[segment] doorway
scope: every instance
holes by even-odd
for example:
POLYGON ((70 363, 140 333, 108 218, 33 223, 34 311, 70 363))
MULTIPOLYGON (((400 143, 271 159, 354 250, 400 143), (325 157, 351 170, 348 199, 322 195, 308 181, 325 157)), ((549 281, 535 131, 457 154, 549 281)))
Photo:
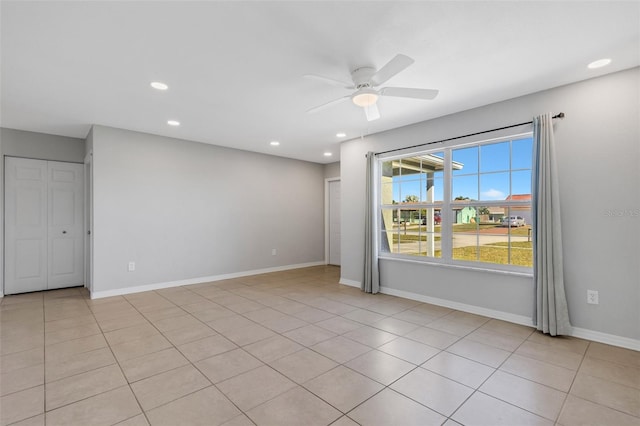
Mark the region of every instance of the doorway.
POLYGON ((340 201, 341 197, 340 182, 340 178, 326 179, 325 192, 325 198, 326 202, 325 213, 325 256, 327 264, 340 266, 341 262, 341 235, 340 226, 341 222, 340 217, 340 201))
POLYGON ((84 181, 82 164, 11 157, 5 157, 5 206, 4 273, 4 295, 84 285, 84 281, 83 194, 84 181))

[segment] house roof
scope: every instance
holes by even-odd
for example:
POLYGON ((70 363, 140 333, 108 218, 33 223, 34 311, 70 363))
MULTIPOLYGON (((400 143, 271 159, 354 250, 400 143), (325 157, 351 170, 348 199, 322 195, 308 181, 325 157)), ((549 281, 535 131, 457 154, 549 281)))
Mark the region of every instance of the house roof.
MULTIPOLYGON (((404 158, 392 161, 392 166, 394 170, 401 170, 403 175, 428 172, 441 171, 444 169, 444 159, 441 155, 427 154, 404 158)), ((459 162, 452 161, 452 168, 455 170, 460 170, 465 166, 459 162)))
POLYGON ((504 200, 511 201, 531 201, 533 195, 529 194, 512 194, 514 195, 510 195, 504 200))

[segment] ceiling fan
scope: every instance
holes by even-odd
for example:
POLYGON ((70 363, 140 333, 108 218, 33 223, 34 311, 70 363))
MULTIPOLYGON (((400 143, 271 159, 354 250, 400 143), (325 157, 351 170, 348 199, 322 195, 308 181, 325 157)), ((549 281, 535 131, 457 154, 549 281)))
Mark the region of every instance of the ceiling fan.
POLYGON ((379 70, 369 67, 363 67, 357 68, 351 72, 352 84, 331 78, 312 74, 304 75, 306 77, 322 81, 332 85, 355 91, 351 95, 347 95, 310 109, 306 112, 314 113, 349 99, 356 105, 364 109, 368 121, 372 121, 380 118, 377 102, 380 96, 388 96, 430 100, 434 99, 438 94, 439 90, 429 89, 390 87, 377 88, 414 63, 414 59, 402 54, 398 54, 379 70))

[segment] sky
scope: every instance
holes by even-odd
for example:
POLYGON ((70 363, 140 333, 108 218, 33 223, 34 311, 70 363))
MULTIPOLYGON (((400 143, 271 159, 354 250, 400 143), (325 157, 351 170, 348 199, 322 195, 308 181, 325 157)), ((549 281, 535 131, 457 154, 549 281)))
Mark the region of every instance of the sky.
MULTIPOLYGON (((464 165, 460 170, 453 170, 451 199, 461 196, 476 200, 503 200, 511 194, 531 194, 532 137, 452 150, 453 161, 464 165), (512 152, 510 164, 510 152, 512 152)), ((417 195, 421 201, 427 201, 426 194, 426 174, 414 174, 402 177, 393 177, 393 200, 402 202, 409 195, 417 195)), ((443 201, 443 172, 435 172, 434 177, 434 201, 443 201)), ((444 153, 431 153, 435 155, 444 157, 444 153)))

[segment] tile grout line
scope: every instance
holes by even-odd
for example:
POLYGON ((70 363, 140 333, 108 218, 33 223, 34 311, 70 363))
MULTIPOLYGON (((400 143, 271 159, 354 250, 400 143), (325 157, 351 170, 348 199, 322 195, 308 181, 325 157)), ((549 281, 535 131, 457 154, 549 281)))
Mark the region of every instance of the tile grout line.
MULTIPOLYGON (((495 367, 493 372, 484 379, 462 403, 454 410, 448 418, 453 421, 457 421, 453 417, 475 394, 479 392, 485 395, 480 389, 499 369, 509 358, 511 355, 507 356, 497 367, 495 367)), ((525 339, 518 347, 518 348, 524 343, 525 339)), ((512 354, 515 353, 515 350, 510 353, 512 354)), ((502 401, 504 402, 509 404, 507 401, 502 401)), ((522 409, 521 407, 515 407, 522 409)), ((493 398, 495 397, 488 395, 493 398)), ((485 346, 490 346, 489 344, 485 346)), ((469 359, 464 357, 462 358, 469 359)), ((511 404, 509 405, 516 406, 511 404)))
MULTIPOLYGON (((137 396, 131 387, 131 385, 120 364, 112 349, 111 345, 104 334, 104 331, 102 331, 102 328, 88 302, 86 298, 85 301, 95 320, 102 332, 102 336, 107 344, 107 346, 117 365, 123 378, 125 379, 126 385, 131 393, 134 397, 137 404, 141 411, 144 416, 147 423, 151 424, 146 414, 145 410, 143 410, 142 406, 139 401, 137 396)), ((128 303, 135 309, 137 310, 127 299, 123 297, 124 300, 128 303)), ((126 418, 122 421, 127 420, 126 418)))
MULTIPOLYGON (((450 418, 454 421, 451 417, 476 393, 480 393, 487 396, 503 402, 507 404, 534 415, 538 417, 552 421, 555 424, 562 411, 564 404, 564 400, 556 419, 549 419, 539 414, 533 412, 528 409, 521 407, 492 395, 486 393, 479 389, 497 372, 501 371, 505 373, 510 374, 500 369, 513 354, 537 331, 533 330, 531 334, 517 346, 505 360, 501 362, 499 366, 495 368, 494 372, 490 374, 458 408, 452 413, 450 418)), ((515 375, 513 376, 519 377, 525 380, 528 380, 534 383, 537 383, 528 379, 515 375)), ((538 383, 540 385, 556 390, 556 389, 538 383)), ((568 391, 565 395, 565 401, 568 394, 568 391)))
MULTIPOLYGON (((177 346, 172 343, 174 342, 169 341, 173 348, 177 350, 189 363, 189 364, 201 374, 202 374, 205 379, 210 383, 211 387, 214 387, 220 394, 224 396, 225 399, 235 407, 246 417, 255 424, 244 411, 239 408, 232 400, 213 383, 197 366, 188 358, 185 355, 177 346)), ((196 390, 187 394, 181 396, 173 400, 165 402, 165 403, 151 409, 156 409, 186 397, 209 387, 208 385, 206 388, 196 390)), ((151 423, 147 415, 147 411, 143 409, 141 404, 139 402, 137 396, 132 388, 131 390, 142 411, 143 412, 148 423, 151 424, 151 423)), ((184 310, 181 306, 176 304, 172 301, 166 298, 162 294, 158 294, 158 296, 162 297, 166 300, 178 307, 184 310)), ((187 314, 199 321, 206 326, 210 328, 207 324, 192 315, 191 313, 187 312, 187 314)), ((150 322, 153 327, 166 339, 164 335, 154 324, 150 322)), ((144 380, 150 377, 153 377, 166 372, 166 371, 148 377, 140 380, 144 380)), ((204 339, 208 337, 203 337, 205 338, 195 340, 188 343, 192 343, 204 339)), ((215 356, 232 351, 230 350, 214 355, 215 356)), ((169 370, 167 371, 172 371, 183 366, 169 370)), ((222 335, 215 330, 212 330, 220 335, 222 335)), ((138 312, 144 316, 142 312, 138 311, 138 312)), ((222 337, 230 341, 230 340, 223 336, 222 337)), ((239 349, 241 346, 236 345, 239 349)), ((181 289, 185 286, 180 286, 181 289)), ((134 309, 139 310, 135 307, 134 305, 134 309)), ((235 345, 235 342, 230 342, 232 343, 235 345)), ((128 385, 131 387, 131 384, 128 385)))
MULTIPOLYGON (((283 334, 305 327, 310 326, 318 327, 316 324, 325 320, 315 321, 308 321, 302 318, 297 317, 293 314, 278 309, 278 298, 300 304, 306 307, 319 310, 331 315, 329 319, 334 318, 340 318, 345 320, 354 321, 344 316, 349 313, 359 309, 377 314, 382 315, 380 319, 371 323, 355 321, 358 326, 355 330, 367 327, 371 327, 378 331, 391 334, 395 336, 392 340, 381 345, 376 346, 364 345, 368 350, 347 361, 338 364, 329 370, 307 380, 305 383, 311 381, 320 376, 341 366, 353 372, 382 385, 380 390, 346 412, 342 412, 341 410, 337 410, 341 415, 334 422, 339 420, 344 417, 351 419, 348 414, 380 393, 388 389, 393 392, 398 392, 390 387, 398 381, 420 368, 447 379, 464 386, 470 387, 438 372, 430 370, 423 366, 426 362, 443 353, 452 354, 448 350, 449 348, 467 337, 471 334, 481 329, 492 320, 488 319, 483 323, 477 326, 465 334, 461 336, 439 329, 430 327, 430 324, 449 317, 449 321, 460 322, 462 326, 466 321, 456 321, 457 318, 451 316, 463 311, 452 310, 446 314, 431 320, 426 323, 417 323, 400 319, 394 316, 410 311, 418 313, 423 313, 420 311, 413 311, 414 308, 425 304, 417 304, 390 315, 381 313, 373 310, 368 309, 372 304, 361 306, 353 305, 349 303, 341 302, 329 296, 339 295, 339 291, 334 290, 329 286, 328 281, 333 281, 333 278, 328 279, 319 274, 317 278, 305 278, 300 281, 305 284, 300 292, 296 292, 294 286, 288 283, 278 283, 277 280, 268 280, 261 284, 259 281, 254 281, 252 285, 241 283, 239 281, 237 286, 226 288, 216 288, 228 294, 228 296, 239 297, 245 300, 237 303, 241 304, 249 302, 261 305, 262 307, 254 310, 239 312, 233 310, 226 305, 216 303, 214 300, 187 288, 189 286, 180 286, 179 288, 203 298, 223 308, 232 311, 233 315, 237 315, 248 320, 257 325, 261 324, 244 315, 262 309, 270 309, 278 312, 287 317, 294 318, 303 322, 304 325, 280 332, 266 327, 273 333, 272 336, 263 338, 245 345, 241 346, 230 340, 222 333, 219 332, 207 323, 197 317, 192 313, 184 310, 183 305, 179 305, 170 298, 170 294, 166 296, 155 291, 149 292, 162 299, 168 302, 174 307, 176 307, 185 312, 185 314, 196 319, 200 323, 206 327, 213 330, 216 334, 221 336, 234 344, 235 348, 242 350, 250 356, 259 360, 263 366, 267 366, 276 373, 284 377, 295 385, 292 389, 298 387, 314 395, 322 401, 335 409, 337 408, 313 393, 303 385, 296 382, 283 373, 281 373, 270 365, 275 361, 307 349, 312 352, 321 356, 326 357, 310 347, 315 345, 308 346, 300 343, 289 337, 283 334), (439 332, 453 335, 458 337, 455 341, 441 349, 437 348, 438 352, 420 364, 408 363, 412 364, 412 368, 408 371, 387 385, 381 383, 365 374, 361 373, 346 365, 353 360, 371 353, 373 351, 379 351, 396 359, 406 362, 407 361, 395 355, 381 351, 379 347, 397 340, 401 338, 420 344, 425 345, 422 341, 406 337, 408 333, 402 334, 393 333, 375 326, 376 322, 377 323, 389 319, 396 319, 416 326, 415 329, 422 327, 439 332), (278 357, 268 363, 248 352, 245 347, 252 344, 262 342, 273 337, 283 338, 300 346, 296 351, 278 357), (332 302, 341 303, 355 308, 352 310, 341 314, 337 314, 325 310, 316 306, 308 304, 319 297, 321 297, 332 302), (269 300, 269 304, 264 304, 258 302, 260 293, 269 300), (289 293, 299 295, 294 298, 287 297, 289 293), (248 293, 253 290, 255 294, 248 293), (321 281, 327 282, 326 284, 321 281)), ((514 354, 527 342, 535 342, 529 339, 537 332, 533 331, 513 349, 509 351, 509 355, 495 367, 488 366, 494 370, 478 385, 474 388, 472 393, 452 412, 450 416, 443 416, 447 419, 451 419, 468 401, 471 397, 477 393, 488 395, 479 389, 496 374, 494 373, 499 370, 507 374, 511 374, 523 380, 530 381, 544 387, 551 389, 558 390, 543 383, 523 377, 517 374, 507 372, 501 369, 514 354)), ((582 367, 583 363, 586 361, 587 353, 592 343, 588 341, 587 347, 581 355, 580 362, 573 377, 568 391, 562 393, 565 393, 563 401, 555 421, 559 418, 566 406, 569 394, 574 386, 577 379, 578 373, 582 367)), ((46 322, 47 300, 43 296, 42 300, 43 320, 45 328, 43 336, 43 341, 44 371, 45 377, 43 387, 43 392, 45 397, 44 402, 46 404, 46 376, 47 369, 46 362, 46 322)), ((110 343, 106 341, 106 345, 119 368, 129 387, 131 393, 133 393, 139 408, 148 422, 147 412, 142 407, 131 387, 132 383, 127 380, 119 360, 115 356, 110 343)), ((200 374, 204 375, 207 380, 213 388, 215 388, 225 396, 226 400, 232 404, 239 412, 253 423, 253 420, 247 416, 246 412, 242 410, 237 406, 222 392, 218 389, 215 383, 210 379, 195 365, 197 361, 192 361, 187 358, 188 364, 197 370, 200 374)), ((161 336, 166 339, 165 335, 155 324, 130 301, 126 297, 122 297, 135 311, 145 319, 146 323, 151 325, 158 333, 161 336)), ((525 355, 518 355, 536 362, 570 370, 569 368, 525 355)), ((323 340, 324 341, 337 337, 342 337, 352 342, 362 345, 364 344, 359 341, 347 336, 352 330, 337 334, 333 337, 323 340)), ((488 396, 502 402, 539 417, 543 418, 545 417, 518 406, 490 395, 489 395, 488 396)), ((96 322, 103 338, 106 340, 105 333, 98 322, 93 310, 89 306, 89 311, 96 322)), ((500 331, 492 330, 488 328, 484 330, 489 333, 495 333, 512 337, 518 337, 518 336, 500 331)), ((173 400, 164 403, 154 409, 178 400, 201 390, 201 389, 183 395, 173 400)), ((430 410, 441 414, 433 409, 417 401, 410 397, 400 393, 404 397, 430 410)), ((284 391, 266 401, 262 402, 252 409, 268 403, 291 389, 284 391)), ((588 401, 594 404, 628 415, 630 414, 592 401, 588 401)), ((170 346, 175 349, 184 357, 184 354, 173 342, 169 342, 170 346)), ((479 362, 475 360, 461 355, 451 354, 473 362, 479 362)), ((373 304, 390 302, 388 303, 394 303, 394 299, 385 299, 381 301, 373 304)), ((502 349, 492 345, 486 345, 482 342, 474 342, 491 348, 502 349)), ((230 351, 224 351, 203 359, 205 359, 227 353, 230 351)), ((212 336, 206 336, 183 344, 195 342, 212 336)), ((61 301, 60 302, 50 303, 51 307, 65 303, 61 301)), ((58 343, 64 343, 80 339, 82 338, 66 340, 58 343)), ((295 281, 296 277, 292 277, 282 281, 295 281)), ((111 366, 112 364, 92 369, 90 371, 111 366)), ((153 377, 166 372, 165 370, 148 377, 153 377)), ((228 380, 247 372, 243 372, 224 380, 228 380)), ((46 422, 46 405, 44 406, 43 413, 46 422)), ((81 400, 65 405, 66 406, 92 397, 88 397, 81 400)), ((171 371, 182 367, 182 366, 170 369, 166 371, 171 371)), ((84 296, 84 300, 87 305, 90 304, 84 296)), ((178 328, 187 330, 190 326, 178 328)), ((345 292, 344 295, 350 295, 350 292, 345 292)), ((319 327, 332 333, 333 331, 319 327)), ((78 353, 86 353, 92 351, 86 351, 78 353)), ((100 394, 112 391, 112 390, 103 392, 100 394)), ((481 362, 480 362, 481 365, 487 365, 481 362)), ((228 280, 231 285, 232 280, 228 280)), ((131 418, 135 417, 140 414, 137 414, 131 418)), ((613 362, 615 365, 619 362, 613 362)), ((128 326, 121 329, 129 328, 128 326)), ((55 301, 55 297, 51 299, 55 301)), ((316 343, 317 345, 323 341, 316 343)), ((58 298, 63 300, 63 297, 58 298)), ((468 325, 474 325, 473 323, 468 325)), ((425 346, 431 346, 427 344, 425 346)), ((73 377, 73 375, 67 377, 73 377)), ((153 312, 154 310, 148 311, 153 312)), ((26 420, 24 419, 18 421, 26 420)), ((553 348, 548 349, 552 350, 553 348)))

